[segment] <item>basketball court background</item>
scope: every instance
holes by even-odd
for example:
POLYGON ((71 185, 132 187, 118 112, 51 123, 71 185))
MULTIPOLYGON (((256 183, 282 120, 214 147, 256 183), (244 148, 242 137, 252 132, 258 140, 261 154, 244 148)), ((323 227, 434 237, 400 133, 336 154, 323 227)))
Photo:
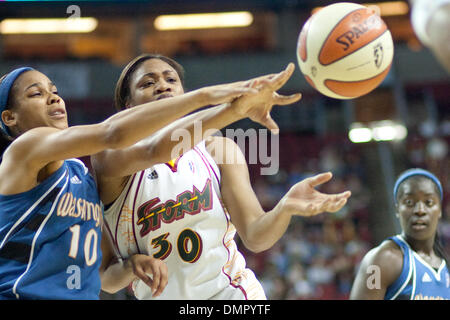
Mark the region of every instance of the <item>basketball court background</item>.
MULTIPOLYGON (((309 0, 250 0, 228 1, 184 0, 136 1, 80 1, 73 3, 59 1, 0 2, 0 22, 10 18, 73 18, 74 14, 95 18, 98 24, 93 31, 86 33, 10 34, 0 32, 0 75, 20 65, 30 65, 45 73, 55 82, 66 104, 70 125, 91 123, 102 121, 114 112, 112 101, 114 86, 122 67, 131 59, 143 52, 160 53, 174 58, 185 67, 187 89, 245 79, 282 70, 290 61, 296 63, 296 71, 281 93, 303 92, 303 100, 290 107, 276 107, 271 114, 281 129, 279 139, 279 157, 280 169, 276 175, 260 175, 261 164, 249 164, 253 186, 264 208, 271 209, 292 184, 310 175, 329 170, 334 173, 334 180, 323 187, 323 192, 338 192, 349 189, 353 194, 346 206, 336 214, 322 214, 313 218, 294 218, 284 237, 271 249, 259 254, 250 253, 237 241, 248 262, 261 281, 269 299, 347 299, 359 261, 369 249, 400 230, 394 212, 392 193, 393 184, 399 172, 411 167, 422 167, 435 173, 441 180, 445 193, 440 230, 446 249, 450 252, 450 205, 449 194, 450 160, 448 151, 450 140, 450 78, 428 50, 420 45, 411 27, 407 1, 354 1, 352 2, 380 4, 382 16, 392 34, 395 44, 394 60, 391 70, 381 86, 367 95, 353 100, 338 100, 325 97, 312 89, 302 75, 297 65, 296 50, 297 38, 303 24, 316 7, 337 2, 309 0), (157 17, 163 14, 226 12, 245 11, 252 14, 251 25, 229 28, 174 30, 158 30, 154 23, 157 17), (390 119, 389 125, 403 125, 407 130, 407 136, 401 139, 355 143, 349 139, 349 130, 358 126, 370 128, 384 124, 390 119)), ((248 120, 242 120, 228 128, 262 128, 248 120)), ((131 297, 124 290, 116 295, 101 294, 103 299, 126 299, 131 297)))

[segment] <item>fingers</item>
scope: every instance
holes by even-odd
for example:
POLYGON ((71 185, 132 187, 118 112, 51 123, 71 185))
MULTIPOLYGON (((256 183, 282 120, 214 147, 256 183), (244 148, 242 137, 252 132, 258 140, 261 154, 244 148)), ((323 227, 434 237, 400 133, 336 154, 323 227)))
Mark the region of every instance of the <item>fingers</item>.
POLYGON ((206 94, 207 104, 211 104, 211 105, 231 102, 240 97, 245 96, 251 95, 255 95, 259 93, 258 89, 250 86, 250 82, 239 82, 238 84, 234 83, 232 84, 212 86, 203 89, 206 94))
POLYGON ((267 85, 271 85, 274 89, 272 90, 275 91, 282 87, 288 80, 294 72, 295 68, 294 64, 292 62, 288 64, 288 65, 284 70, 278 73, 274 74, 270 74, 258 77, 251 80, 250 79, 251 82, 256 81, 263 83, 267 85))
POLYGON ((145 271, 144 268, 143 269, 141 265, 135 265, 134 270, 133 270, 135 275, 147 285, 150 287, 152 287, 153 282, 152 280, 145 271))
POLYGON ((274 100, 274 104, 279 105, 288 105, 294 103, 298 101, 302 98, 302 94, 301 93, 297 93, 292 95, 286 96, 280 95, 276 93, 275 92, 274 100))
POLYGON ((153 296, 156 292, 159 287, 160 281, 160 273, 159 266, 152 265, 152 278, 153 282, 151 286, 153 296))
POLYGON ((285 70, 276 75, 272 80, 274 84, 275 90, 277 90, 283 86, 289 79, 293 73, 295 68, 293 63, 289 63, 285 70))
POLYGON ((166 264, 162 261, 151 257, 146 257, 146 259, 142 259, 139 263, 134 266, 134 274, 140 279, 147 285, 151 288, 152 294, 153 297, 157 297, 162 293, 168 282, 168 272, 166 264))
POLYGON ((291 61, 284 70, 278 73, 263 75, 249 80, 243 81, 238 81, 233 83, 232 85, 238 87, 243 85, 248 87, 249 83, 251 83, 257 81, 257 82, 262 81, 267 81, 267 83, 273 83, 276 87, 277 85, 277 89, 284 85, 291 76, 293 73, 295 69, 295 65, 291 61))
POLYGON ((323 211, 330 212, 336 212, 340 210, 347 202, 348 198, 349 198, 351 194, 350 190, 342 193, 328 196, 328 198, 323 204, 323 211))
POLYGON ((277 74, 267 74, 269 75, 265 75, 257 77, 251 80, 248 81, 255 81, 266 80, 268 81, 273 79, 273 78, 277 76, 277 74))
POLYGON ((269 79, 263 78, 258 78, 250 81, 248 86, 251 88, 257 89, 259 91, 262 87, 270 85, 270 83, 269 79))
POLYGON ((315 187, 319 185, 329 181, 332 177, 332 173, 331 172, 327 172, 314 176, 315 177, 306 178, 309 180, 309 184, 313 187, 315 187))
POLYGON ((335 196, 339 197, 337 198, 343 198, 348 199, 351 195, 351 191, 346 191, 341 193, 335 196))
POLYGON ((289 63, 285 70, 277 74, 272 74, 252 79, 244 82, 240 82, 238 88, 243 85, 244 87, 256 89, 260 92, 267 91, 267 90, 272 91, 273 94, 271 98, 272 99, 271 104, 284 105, 291 104, 300 100, 302 95, 299 93, 288 96, 279 95, 279 94, 275 92, 285 84, 292 74, 294 70, 294 63, 289 63))
POLYGON ((257 94, 258 92, 259 91, 255 88, 249 87, 237 87, 239 88, 235 88, 230 91, 230 96, 235 98, 239 97, 243 95, 252 94, 257 94))
POLYGON ((347 198, 342 198, 344 199, 340 199, 338 202, 334 203, 327 208, 326 211, 332 213, 339 211, 347 202, 347 198))
POLYGON ((212 104, 217 104, 224 103, 233 102, 234 100, 244 96, 254 95, 258 94, 259 91, 257 89, 248 87, 236 87, 221 93, 218 99, 212 104))
POLYGON ((298 214, 302 216, 312 216, 317 215, 324 212, 329 212, 331 213, 339 211, 346 204, 348 199, 351 194, 349 190, 345 192, 340 194, 334 195, 326 195, 325 197, 321 197, 323 200, 317 199, 305 205, 303 210, 300 210, 301 206, 299 207, 298 214))
POLYGON ((154 294, 157 294, 159 296, 165 288, 167 286, 168 282, 168 269, 166 264, 164 264, 162 265, 161 276, 160 289, 154 294))
MULTIPOLYGON (((157 286, 156 283, 152 289, 153 294, 153 298, 158 296, 162 293, 168 282, 168 275, 167 268, 166 264, 162 263, 161 262, 158 266, 158 273, 157 271, 158 277, 158 282, 157 286)), ((156 275, 155 274, 154 279, 156 279, 156 275)))
POLYGON ((272 118, 268 112, 265 117, 259 121, 260 124, 264 126, 272 132, 270 133, 277 135, 279 132, 279 128, 277 124, 272 118))

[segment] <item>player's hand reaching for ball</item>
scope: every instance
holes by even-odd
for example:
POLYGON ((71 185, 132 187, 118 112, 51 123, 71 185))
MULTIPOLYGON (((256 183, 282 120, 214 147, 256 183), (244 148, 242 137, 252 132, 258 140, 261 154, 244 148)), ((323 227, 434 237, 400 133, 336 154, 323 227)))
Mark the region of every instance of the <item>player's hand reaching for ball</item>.
POLYGON ((289 63, 285 70, 279 73, 259 77, 248 81, 249 88, 257 89, 257 92, 249 92, 233 101, 231 106, 238 115, 246 117, 266 127, 274 133, 277 133, 279 129, 278 126, 272 118, 270 113, 274 105, 288 105, 298 101, 301 99, 301 94, 298 93, 287 96, 281 95, 276 92, 279 89, 289 80, 295 68, 293 63, 289 63))
POLYGON ((154 258, 150 256, 141 254, 134 254, 129 260, 134 274, 151 288, 153 297, 158 297, 162 293, 168 282, 168 270, 166 264, 162 260, 154 258))
POLYGON ((327 182, 332 178, 332 172, 327 172, 303 180, 294 185, 281 200, 278 205, 281 206, 280 210, 286 210, 290 215, 313 216, 325 212, 335 212, 341 209, 346 204, 347 200, 351 195, 351 191, 347 191, 336 194, 328 194, 322 193, 316 190, 315 187, 327 182))
POLYGON ((210 86, 199 89, 198 91, 201 92, 202 101, 201 105, 216 105, 220 104, 229 103, 240 97, 250 94, 255 94, 259 91, 257 89, 250 87, 250 81, 238 81, 236 82, 210 86))

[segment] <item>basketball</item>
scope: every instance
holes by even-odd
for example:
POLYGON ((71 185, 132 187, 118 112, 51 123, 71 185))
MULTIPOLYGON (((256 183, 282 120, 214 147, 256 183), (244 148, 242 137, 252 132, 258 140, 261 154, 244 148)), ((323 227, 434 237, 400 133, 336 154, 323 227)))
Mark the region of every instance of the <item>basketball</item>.
POLYGON ((393 58, 394 50, 392 36, 386 25, 379 15, 373 9, 357 4, 345 2, 341 2, 324 7, 310 17, 303 26, 297 41, 297 57, 299 66, 308 83, 322 94, 337 99, 350 99, 362 96, 374 90, 385 78, 389 72, 393 58))

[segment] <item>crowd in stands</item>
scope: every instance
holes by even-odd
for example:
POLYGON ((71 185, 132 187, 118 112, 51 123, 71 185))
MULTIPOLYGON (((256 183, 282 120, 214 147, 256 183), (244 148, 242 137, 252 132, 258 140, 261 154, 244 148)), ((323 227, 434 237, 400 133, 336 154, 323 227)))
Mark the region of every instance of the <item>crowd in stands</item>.
POLYGON ((332 171, 334 179, 320 187, 320 191, 327 193, 341 192, 345 190, 352 190, 351 201, 342 209, 335 213, 324 213, 311 218, 293 217, 286 233, 273 248, 264 252, 255 254, 240 246, 249 266, 261 281, 269 299, 348 299, 355 272, 362 258, 371 246, 371 236, 368 224, 369 204, 370 194, 364 184, 365 174, 362 158, 357 149, 346 137, 329 137, 321 139, 313 136, 291 134, 280 137, 280 160, 289 159, 282 162, 279 172, 274 176, 252 175, 254 189, 264 209, 271 210, 293 184, 303 179, 321 172, 332 171))
MULTIPOLYGON (((333 171, 334 178, 322 188, 323 192, 339 192, 347 189, 352 191, 352 196, 346 206, 335 214, 325 213, 309 218, 295 217, 283 238, 271 249, 263 253, 255 254, 240 247, 246 258, 249 267, 253 269, 263 285, 269 299, 331 299, 335 300, 348 299, 356 271, 363 256, 375 245, 369 226, 368 216, 371 211, 369 206, 371 194, 368 190, 364 160, 356 145, 352 144, 346 137, 320 138, 291 134, 280 139, 280 158, 289 159, 281 165, 279 173, 274 176, 261 176, 255 172, 252 176, 255 191, 264 207, 269 211, 294 183, 314 174, 326 171, 333 171)), ((444 195, 443 212, 439 228, 440 238, 448 254, 450 254, 450 160, 448 153, 450 142, 450 120, 447 116, 438 125, 422 122, 412 127, 405 143, 406 155, 404 168, 419 167, 433 171, 443 183, 444 195)))

